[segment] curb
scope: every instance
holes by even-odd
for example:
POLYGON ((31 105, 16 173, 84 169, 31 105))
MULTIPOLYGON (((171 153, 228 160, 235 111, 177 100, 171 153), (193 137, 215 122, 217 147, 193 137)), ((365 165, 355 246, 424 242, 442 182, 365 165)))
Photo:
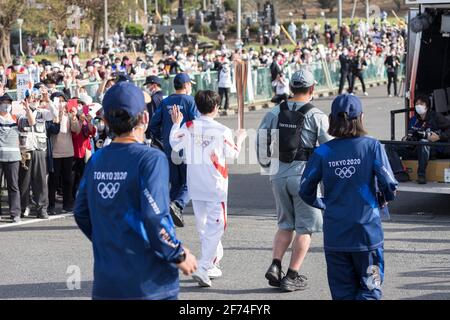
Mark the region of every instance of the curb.
MULTIPOLYGON (((260 111, 271 107, 271 100, 261 100, 263 101, 258 101, 250 103, 244 107, 244 113, 255 111, 260 111)), ((334 90, 327 89, 322 90, 318 90, 313 98, 318 98, 331 97, 337 95, 339 89, 332 89, 334 90)), ((222 117, 233 116, 237 114, 237 105, 231 105, 230 109, 226 110, 219 110, 219 116, 222 117)), ((366 88, 372 88, 385 85, 387 84, 387 80, 377 80, 366 83, 366 88)), ((361 91, 361 84, 357 84, 354 88, 361 91)))
POLYGON ((51 220, 56 220, 73 216, 73 213, 68 213, 66 214, 60 214, 53 216, 51 216, 47 219, 37 219, 37 218, 20 222, 21 223, 8 223, 4 220, 1 221, 5 223, 0 225, 0 229, 10 228, 19 227, 23 225, 31 224, 35 223, 53 221, 51 220))

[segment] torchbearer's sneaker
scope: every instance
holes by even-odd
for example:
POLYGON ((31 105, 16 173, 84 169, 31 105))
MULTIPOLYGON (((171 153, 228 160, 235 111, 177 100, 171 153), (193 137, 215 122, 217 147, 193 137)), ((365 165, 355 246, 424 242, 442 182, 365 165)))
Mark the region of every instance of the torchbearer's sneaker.
POLYGON ((199 267, 196 272, 195 271, 192 275, 193 279, 197 281, 200 287, 211 287, 212 283, 211 284, 211 279, 209 278, 207 270, 201 267, 199 267))
POLYGON ((207 270, 207 274, 210 279, 214 279, 218 278, 222 276, 222 272, 215 264, 213 267, 207 270))
POLYGON ((303 275, 297 275, 296 278, 292 279, 285 276, 281 281, 280 288, 284 291, 290 292, 300 290, 305 290, 307 286, 307 281, 306 283, 307 278, 303 275))

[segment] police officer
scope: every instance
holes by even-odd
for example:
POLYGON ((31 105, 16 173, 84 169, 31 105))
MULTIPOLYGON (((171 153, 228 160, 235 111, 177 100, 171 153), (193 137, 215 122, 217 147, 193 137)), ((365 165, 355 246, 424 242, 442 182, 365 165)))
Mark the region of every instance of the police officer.
POLYGON ((189 197, 186 182, 186 164, 182 163, 178 153, 173 152, 169 142, 170 131, 173 125, 171 117, 172 107, 177 106, 183 115, 183 120, 181 126, 186 122, 191 121, 200 116, 195 103, 194 98, 190 95, 192 91, 192 81, 188 75, 184 73, 178 73, 174 79, 174 85, 176 92, 164 99, 156 110, 151 120, 150 130, 153 137, 162 142, 165 153, 169 160, 170 180, 171 189, 170 190, 170 210, 176 226, 180 227, 184 226, 182 212, 189 201, 189 197))
MULTIPOLYGON (((9 213, 14 223, 20 222, 21 210, 20 196, 18 179, 21 156, 19 145, 19 132, 17 122, 17 118, 11 114, 12 103, 13 99, 7 94, 0 96, 0 184, 1 184, 3 173, 7 182, 9 213)), ((28 109, 27 114, 31 123, 33 120, 33 116, 30 110, 28 109)))
MULTIPOLYGON (((149 114, 150 120, 150 122, 153 115, 161 103, 164 97, 163 91, 161 89, 161 80, 159 77, 155 76, 148 76, 145 81, 144 86, 149 94, 150 94, 151 99, 150 103, 147 104, 147 109, 149 114)), ((146 138, 149 139, 151 138, 151 133, 149 129, 148 129, 146 133, 146 138)))
POLYGON ((274 239, 273 254, 273 260, 265 275, 269 285, 279 287, 284 291, 304 290, 307 286, 307 280, 305 276, 298 274, 310 246, 312 234, 322 231, 322 213, 317 209, 309 207, 298 195, 298 187, 305 165, 315 146, 329 141, 331 137, 327 134, 328 126, 328 117, 320 110, 316 108, 310 103, 314 93, 315 80, 311 72, 304 70, 299 70, 291 77, 290 88, 295 97, 276 106, 266 114, 260 125, 258 132, 258 160, 262 167, 269 168, 269 174, 276 205, 278 224, 278 229, 274 239), (292 242, 292 251, 289 266, 286 276, 282 278, 282 259, 292 242))
POLYGON ((340 74, 340 79, 338 93, 342 94, 343 90, 346 80, 348 81, 349 85, 349 92, 351 92, 352 84, 352 75, 351 71, 352 61, 351 57, 349 56, 349 52, 347 48, 344 48, 342 53, 339 57, 340 65, 341 65, 340 74))
POLYGON ((75 219, 82 232, 93 242, 94 258, 94 278, 92 298, 100 299, 176 299, 179 291, 179 283, 178 268, 188 275, 196 270, 196 260, 176 237, 175 230, 169 211, 169 172, 166 156, 160 151, 143 144, 148 118, 143 92, 132 83, 122 82, 113 86, 106 94, 103 101, 105 121, 116 137, 111 144, 94 153, 86 168, 81 182, 75 205, 75 219))
POLYGON ((308 163, 302 177, 299 194, 304 201, 310 205, 324 210, 324 246, 329 286, 333 299, 352 299, 361 300, 381 298, 381 286, 384 276, 383 235, 380 213, 388 201, 394 200, 397 183, 393 175, 385 152, 380 142, 367 136, 362 123, 362 107, 359 98, 352 95, 342 95, 333 100, 330 121, 329 134, 337 138, 317 148, 308 163), (325 198, 317 196, 317 186, 322 180, 325 198))

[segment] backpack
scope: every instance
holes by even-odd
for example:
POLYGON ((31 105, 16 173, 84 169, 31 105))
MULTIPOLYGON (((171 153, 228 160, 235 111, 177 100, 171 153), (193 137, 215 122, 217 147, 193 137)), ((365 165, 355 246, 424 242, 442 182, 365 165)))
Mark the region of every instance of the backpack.
POLYGON ((291 111, 286 100, 284 100, 280 105, 280 112, 278 118, 278 123, 277 127, 279 134, 279 160, 286 163, 290 163, 295 160, 300 161, 307 161, 313 152, 313 148, 305 148, 301 140, 301 133, 304 126, 305 116, 314 106, 308 103, 303 106, 297 111, 291 111))

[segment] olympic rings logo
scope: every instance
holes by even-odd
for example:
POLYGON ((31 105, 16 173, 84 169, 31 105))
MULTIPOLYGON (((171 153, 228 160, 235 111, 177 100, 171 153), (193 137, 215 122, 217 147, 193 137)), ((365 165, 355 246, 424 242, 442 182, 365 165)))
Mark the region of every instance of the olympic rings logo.
POLYGON ((113 199, 119 190, 120 186, 120 183, 107 183, 101 182, 100 184, 99 182, 97 189, 99 193, 103 199, 113 199))
POLYGON ((346 178, 350 178, 356 171, 356 169, 352 166, 348 167, 338 168, 335 169, 335 174, 338 176, 342 179, 346 178))

